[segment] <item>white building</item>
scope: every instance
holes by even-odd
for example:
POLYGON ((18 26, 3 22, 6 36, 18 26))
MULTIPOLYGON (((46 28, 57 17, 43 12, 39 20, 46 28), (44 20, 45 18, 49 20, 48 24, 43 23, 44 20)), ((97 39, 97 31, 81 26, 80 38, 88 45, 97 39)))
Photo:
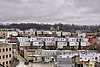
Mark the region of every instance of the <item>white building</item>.
POLYGON ((36 37, 32 37, 31 36, 30 41, 37 41, 37 38, 36 37))
POLYGON ((44 35, 49 34, 47 35, 52 35, 52 31, 43 31, 43 32, 44 35))
POLYGON ((57 41, 66 41, 66 38, 57 38, 57 41))
POLYGON ((57 54, 57 50, 42 50, 42 54, 44 61, 42 62, 45 62, 56 61, 56 57, 55 57, 57 54))
POLYGON ((43 31, 39 30, 35 32, 37 32, 37 35, 41 35, 43 33, 41 32, 43 31))
POLYGON ((56 45, 55 41, 45 41, 45 45, 48 46, 55 46, 56 45))
POLYGON ((20 46, 30 46, 30 38, 26 37, 17 37, 20 44, 20 46))
POLYGON ((67 41, 72 42, 76 42, 77 40, 78 39, 74 37, 71 37, 67 39, 69 40, 67 41))
POLYGON ((33 41, 32 45, 34 46, 38 46, 42 47, 44 44, 42 41, 33 41))
POLYGON ((9 31, 8 30, 7 37, 10 37, 10 35, 14 36, 18 36, 18 32, 14 31, 9 31))
POLYGON ((68 36, 69 35, 70 37, 71 33, 69 32, 62 32, 62 36, 68 36))
POLYGON ((69 46, 79 46, 79 42, 69 42, 69 46))
POLYGON ((57 42, 57 48, 59 49, 60 48, 67 47, 67 42, 57 42))
POLYGON ((61 36, 62 31, 56 31, 57 36, 61 36))
POLYGON ((86 37, 86 33, 78 33, 78 37, 82 37, 85 38, 86 37))
POLYGON ((100 62, 100 54, 98 53, 91 53, 89 54, 80 54, 80 61, 92 61, 90 62, 96 61, 100 62))
POLYGON ((54 41, 54 37, 43 37, 43 41, 54 41))

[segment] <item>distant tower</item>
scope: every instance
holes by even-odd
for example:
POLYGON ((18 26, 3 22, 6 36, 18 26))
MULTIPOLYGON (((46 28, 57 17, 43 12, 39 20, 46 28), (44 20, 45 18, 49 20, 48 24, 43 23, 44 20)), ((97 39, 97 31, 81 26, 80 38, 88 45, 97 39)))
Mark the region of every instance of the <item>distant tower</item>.
POLYGON ((61 30, 60 29, 59 25, 58 27, 57 25, 57 31, 61 30))

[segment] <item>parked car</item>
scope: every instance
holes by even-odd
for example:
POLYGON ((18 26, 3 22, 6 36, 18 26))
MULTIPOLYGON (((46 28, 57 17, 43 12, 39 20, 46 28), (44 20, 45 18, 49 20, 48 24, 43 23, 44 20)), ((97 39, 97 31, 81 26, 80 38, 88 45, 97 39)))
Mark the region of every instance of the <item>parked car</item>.
POLYGON ((29 65, 29 62, 27 61, 24 62, 25 65, 29 65))

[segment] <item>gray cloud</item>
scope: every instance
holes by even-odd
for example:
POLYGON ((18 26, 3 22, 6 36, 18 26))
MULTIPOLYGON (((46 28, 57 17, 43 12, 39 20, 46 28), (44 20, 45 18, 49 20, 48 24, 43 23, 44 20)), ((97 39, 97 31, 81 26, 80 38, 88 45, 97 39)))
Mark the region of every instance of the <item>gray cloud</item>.
POLYGON ((99 21, 100 17, 100 7, 99 9, 100 5, 100 0, 0 0, 0 22, 24 22, 22 21, 29 22, 35 22, 44 23, 42 22, 48 23, 46 22, 51 23, 55 22, 59 21, 57 22, 67 23, 84 24, 99 24, 100 20, 99 21))

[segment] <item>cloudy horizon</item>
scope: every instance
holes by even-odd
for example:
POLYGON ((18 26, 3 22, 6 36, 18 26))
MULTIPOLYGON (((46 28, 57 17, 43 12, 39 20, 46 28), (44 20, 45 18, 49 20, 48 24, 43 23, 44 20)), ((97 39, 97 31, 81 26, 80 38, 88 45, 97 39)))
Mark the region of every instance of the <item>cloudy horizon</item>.
POLYGON ((100 7, 99 9, 100 5, 100 0, 0 0, 0 21, 1 23, 8 22, 30 22, 47 23, 52 23, 50 24, 57 22, 55 23, 59 22, 58 23, 60 22, 66 24, 66 23, 84 25, 91 25, 100 24, 100 7))

